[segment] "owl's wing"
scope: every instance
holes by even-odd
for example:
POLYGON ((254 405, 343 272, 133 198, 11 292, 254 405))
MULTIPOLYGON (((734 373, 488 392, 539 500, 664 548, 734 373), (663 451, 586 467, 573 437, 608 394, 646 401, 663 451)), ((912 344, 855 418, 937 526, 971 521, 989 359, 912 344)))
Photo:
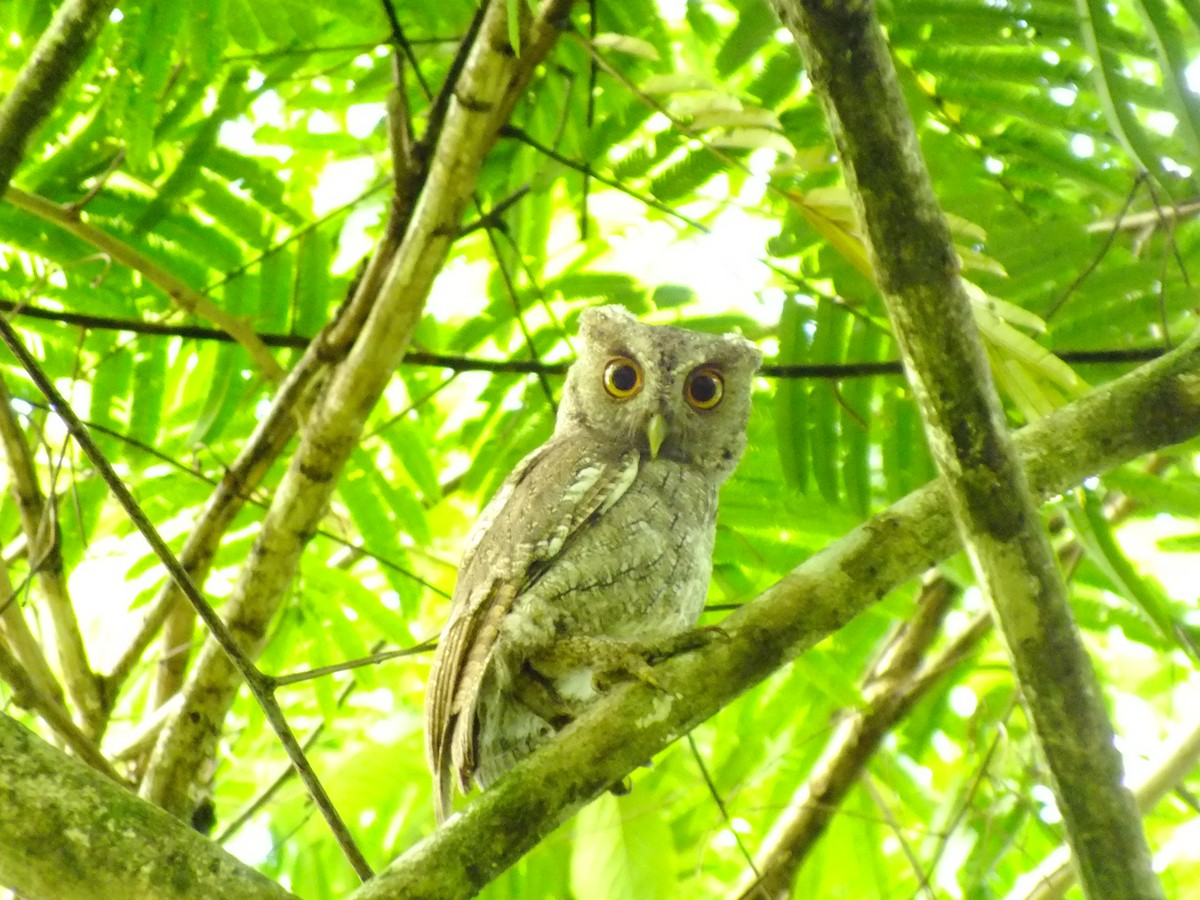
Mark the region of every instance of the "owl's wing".
POLYGON ((476 736, 475 717, 480 685, 505 615, 528 582, 556 558, 566 544, 591 517, 608 509, 625 493, 637 474, 641 454, 635 451, 610 452, 577 436, 554 439, 524 458, 484 510, 469 536, 451 604, 451 613, 434 658, 426 701, 426 756, 437 783, 435 802, 440 822, 450 807, 451 779, 455 773, 464 791, 468 790, 475 767, 476 736))

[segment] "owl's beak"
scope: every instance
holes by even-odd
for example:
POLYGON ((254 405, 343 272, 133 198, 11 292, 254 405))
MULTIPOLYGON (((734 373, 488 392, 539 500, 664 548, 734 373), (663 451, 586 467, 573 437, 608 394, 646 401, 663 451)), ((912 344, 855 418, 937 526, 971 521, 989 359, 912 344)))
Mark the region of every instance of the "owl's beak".
POLYGON ((667 435, 667 425, 664 416, 660 413, 654 413, 646 423, 646 431, 651 459, 656 459, 660 448, 667 435))

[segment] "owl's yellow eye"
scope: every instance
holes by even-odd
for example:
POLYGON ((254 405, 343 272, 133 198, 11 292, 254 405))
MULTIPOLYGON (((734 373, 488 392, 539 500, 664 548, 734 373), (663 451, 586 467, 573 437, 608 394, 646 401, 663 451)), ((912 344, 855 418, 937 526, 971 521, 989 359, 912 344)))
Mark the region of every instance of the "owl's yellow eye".
POLYGON ((685 387, 685 399, 692 407, 698 410, 710 410, 714 408, 720 403, 723 396, 724 384, 722 376, 716 369, 709 367, 702 367, 693 371, 688 377, 685 387))
POLYGON ((638 363, 627 357, 615 357, 608 362, 604 371, 604 387, 611 396, 618 399, 626 399, 632 397, 640 391, 643 385, 643 375, 642 370, 638 363))

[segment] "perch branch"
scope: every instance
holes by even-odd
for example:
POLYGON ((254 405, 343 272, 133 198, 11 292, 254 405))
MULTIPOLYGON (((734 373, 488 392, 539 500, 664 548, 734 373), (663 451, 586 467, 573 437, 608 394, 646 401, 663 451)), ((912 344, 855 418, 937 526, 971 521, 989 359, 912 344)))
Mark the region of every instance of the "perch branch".
MULTIPOLYGON (((657 666, 656 678, 679 693, 668 693, 640 683, 620 685, 552 742, 521 763, 430 836, 411 848, 352 896, 356 900, 387 898, 454 898, 471 896, 589 801, 745 691, 840 628, 893 589, 960 549, 944 483, 938 480, 913 493, 819 552, 720 624, 727 638, 657 666)), ((1170 354, 1102 387, 1020 431, 1015 438, 1034 490, 1043 501, 1094 475, 1143 454, 1193 437, 1200 432, 1200 336, 1199 332, 1170 354)))
POLYGON ((182 900, 199 897, 235 897, 241 900, 274 900, 293 896, 164 811, 140 801, 122 787, 40 740, 11 718, 0 713, 0 792, 6 800, 0 806, 0 882, 26 897, 53 897, 57 900, 90 900, 97 897, 136 898, 140 900, 182 900))
POLYGON ((871 3, 845 4, 811 0, 772 0, 772 4, 801 47, 812 83, 830 122, 862 232, 923 421, 935 462, 946 480, 949 503, 980 587, 1000 631, 1044 755, 1086 895, 1158 899, 1162 894, 1133 798, 1123 783, 1122 762, 1092 666, 1068 605, 1065 586, 1005 422, 967 296, 947 221, 937 202, 883 33, 871 3))

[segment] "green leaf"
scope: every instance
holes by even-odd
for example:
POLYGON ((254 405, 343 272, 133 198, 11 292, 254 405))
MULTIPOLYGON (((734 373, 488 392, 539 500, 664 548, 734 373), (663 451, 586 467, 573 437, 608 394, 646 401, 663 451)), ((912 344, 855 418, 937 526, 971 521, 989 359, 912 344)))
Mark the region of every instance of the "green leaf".
MULTIPOLYGON (((807 407, 810 388, 804 380, 791 378, 779 379, 776 387, 773 406, 776 442, 783 474, 790 485, 802 491, 807 488, 809 455, 808 440, 807 407)), ((795 298, 787 298, 784 303, 780 317, 779 330, 780 347, 779 360, 782 365, 806 363, 808 343, 803 330, 806 324, 811 323, 811 310, 798 303, 795 298)))
POLYGON ((586 807, 576 816, 571 856, 571 891, 576 900, 654 900, 677 897, 673 840, 662 809, 628 795, 619 798, 605 793, 586 807))
POLYGON ((1081 488, 1066 505, 1076 535, 1088 551, 1091 560, 1099 566, 1114 588, 1141 611, 1167 641, 1175 643, 1190 656, 1194 664, 1200 667, 1200 645, 1196 628, 1184 623, 1172 608, 1172 603, 1159 584, 1140 575, 1120 548, 1104 515, 1102 500, 1095 492, 1081 488))
MULTIPOLYGON (((132 405, 130 410, 128 436, 132 439, 151 446, 155 444, 161 420, 165 398, 165 386, 167 358, 165 342, 160 338, 138 338, 135 344, 136 350, 133 373, 132 405)), ((127 447, 126 456, 130 453, 127 447)))

